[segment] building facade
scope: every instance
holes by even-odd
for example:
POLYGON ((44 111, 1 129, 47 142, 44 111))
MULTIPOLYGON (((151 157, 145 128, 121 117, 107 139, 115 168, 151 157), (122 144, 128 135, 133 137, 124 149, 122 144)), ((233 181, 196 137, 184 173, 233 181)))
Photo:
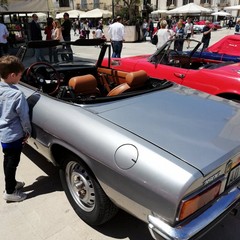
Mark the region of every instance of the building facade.
MULTIPOLYGON (((151 5, 153 10, 170 10, 183 5, 193 2, 204 7, 213 9, 215 11, 223 10, 225 8, 224 7, 237 5, 240 4, 240 0, 142 0, 141 7, 143 9, 145 8, 144 4, 149 4, 151 5)), ((117 1, 118 0, 49 0, 50 4, 52 8, 55 12, 61 12, 67 10, 76 9, 85 11, 95 9, 93 8, 98 8, 106 10, 112 10, 114 4, 114 8, 119 5, 123 4, 121 0, 117 1)))

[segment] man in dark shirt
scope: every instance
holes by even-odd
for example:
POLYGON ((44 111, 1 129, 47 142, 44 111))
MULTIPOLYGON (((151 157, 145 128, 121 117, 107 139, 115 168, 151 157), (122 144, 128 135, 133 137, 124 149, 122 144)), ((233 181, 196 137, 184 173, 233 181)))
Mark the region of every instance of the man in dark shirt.
MULTIPOLYGON (((63 18, 64 16, 64 21, 62 25, 62 34, 64 41, 71 41, 71 37, 70 32, 71 32, 72 24, 69 18, 69 14, 68 13, 64 13, 63 18)), ((66 48, 68 52, 71 52, 71 54, 66 54, 62 55, 63 60, 73 61, 73 56, 72 52, 71 45, 68 45, 67 43, 66 48)))
POLYGON ((209 44, 211 37, 211 31, 213 30, 210 26, 209 27, 210 23, 208 20, 205 22, 205 26, 203 28, 203 35, 202 40, 203 46, 203 50, 207 48, 209 45, 209 44))
MULTIPOLYGON (((38 22, 38 18, 37 14, 33 14, 32 16, 32 20, 30 24, 30 30, 31 40, 33 41, 37 41, 42 40, 41 28, 38 22)), ((38 62, 42 61, 47 62, 45 58, 43 53, 44 51, 40 48, 35 48, 35 54, 37 63, 38 62)))

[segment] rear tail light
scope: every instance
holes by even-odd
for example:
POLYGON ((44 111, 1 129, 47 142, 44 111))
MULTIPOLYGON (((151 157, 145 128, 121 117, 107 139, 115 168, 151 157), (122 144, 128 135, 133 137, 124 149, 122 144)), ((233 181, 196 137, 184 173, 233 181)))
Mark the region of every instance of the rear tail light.
POLYGON ((193 196, 188 199, 182 201, 182 202, 179 214, 179 218, 178 220, 180 221, 184 219, 201 208, 214 199, 219 195, 220 188, 221 186, 221 182, 217 182, 217 183, 196 195, 193 196))

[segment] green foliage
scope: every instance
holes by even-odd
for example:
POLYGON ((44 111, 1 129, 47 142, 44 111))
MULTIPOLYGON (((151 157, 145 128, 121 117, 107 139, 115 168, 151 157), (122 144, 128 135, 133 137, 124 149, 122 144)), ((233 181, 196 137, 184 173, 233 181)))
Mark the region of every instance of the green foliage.
MULTIPOLYGON (((137 18, 138 18, 142 15, 141 14, 139 10, 139 7, 142 1, 143 0, 122 0, 123 3, 120 11, 116 12, 116 15, 120 15, 121 16, 125 19, 128 20, 127 23, 129 25, 135 25, 137 18)), ((120 5, 120 1, 119 0, 115 0, 116 3, 120 5)))

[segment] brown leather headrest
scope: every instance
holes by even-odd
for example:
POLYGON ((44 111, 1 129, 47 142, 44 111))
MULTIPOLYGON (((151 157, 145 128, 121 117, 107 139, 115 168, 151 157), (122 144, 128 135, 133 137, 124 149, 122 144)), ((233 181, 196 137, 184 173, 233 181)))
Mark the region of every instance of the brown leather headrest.
POLYGON ((139 87, 143 86, 148 79, 148 77, 147 73, 143 70, 138 70, 140 71, 132 72, 128 73, 126 76, 126 80, 127 84, 133 88, 139 87))
POLYGON ((69 80, 69 86, 72 87, 74 92, 79 93, 86 94, 90 94, 96 91, 97 86, 97 82, 95 77, 93 75, 89 74, 81 76, 78 76, 74 77, 69 80))

